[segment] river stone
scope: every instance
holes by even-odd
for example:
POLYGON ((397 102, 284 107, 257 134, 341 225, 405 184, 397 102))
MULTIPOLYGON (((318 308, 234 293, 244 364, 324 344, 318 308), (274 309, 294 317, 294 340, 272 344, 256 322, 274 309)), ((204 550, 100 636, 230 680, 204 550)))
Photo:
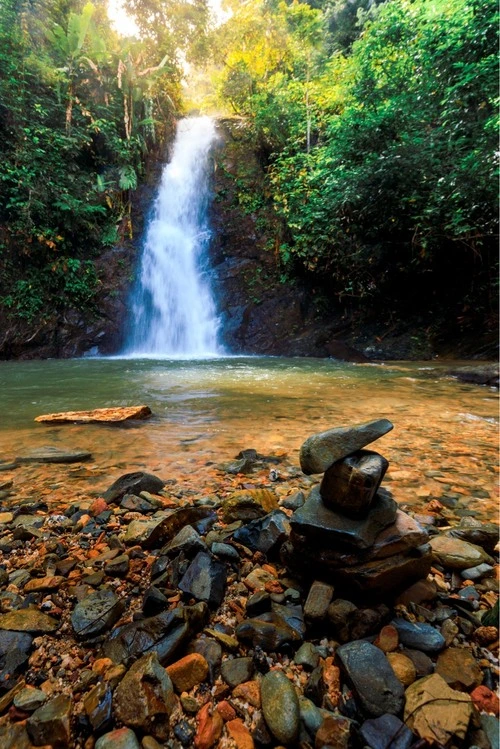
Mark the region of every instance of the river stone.
POLYGON ((313 671, 318 665, 320 656, 316 647, 310 642, 304 642, 294 656, 294 662, 298 665, 302 666, 306 671, 313 671))
POLYGON ((469 692, 482 683, 483 679, 483 672, 469 649, 462 648, 450 647, 443 651, 439 656, 436 665, 436 671, 447 683, 451 688, 469 692))
POLYGON ((362 725, 360 731, 362 737, 367 745, 372 749, 410 749, 415 739, 414 735, 399 718, 391 714, 387 714, 379 717, 365 721, 362 725))
POLYGON ((90 692, 85 697, 83 701, 86 714, 91 724, 94 731, 99 735, 112 726, 112 691, 109 684, 102 682, 92 688, 90 692))
POLYGON ((426 653, 436 653, 441 651, 445 646, 445 640, 441 633, 431 625, 426 623, 416 623, 410 622, 402 618, 394 618, 391 623, 397 629, 399 638, 401 644, 412 649, 420 650, 426 653))
POLYGON ((393 429, 393 424, 385 418, 358 425, 336 428, 310 436, 302 445, 300 449, 300 463, 302 471, 307 475, 318 473, 323 473, 336 462, 359 450, 387 433, 393 429))
POLYGON ((266 652, 275 652, 288 645, 297 646, 303 639, 296 629, 289 625, 279 616, 272 612, 262 614, 257 618, 243 620, 236 629, 236 637, 243 642, 248 642, 254 647, 259 646, 266 652))
POLYGON ((253 658, 249 657, 241 657, 237 658, 225 660, 221 666, 221 675, 223 679, 230 687, 234 688, 240 684, 250 680, 254 672, 254 665, 253 658))
POLYGON ((71 715, 72 701, 70 696, 60 694, 35 711, 28 719, 26 724, 28 733, 35 746, 41 746, 49 744, 55 749, 63 749, 71 745, 71 715))
POLYGON ((495 523, 484 523, 472 517, 463 517, 458 527, 452 529, 449 533, 449 535, 479 546, 492 554, 498 542, 499 528, 495 523))
POLYGON ((105 734, 98 739, 95 745, 95 749, 141 749, 139 742, 134 732, 130 728, 123 727, 112 731, 105 734))
POLYGON ((33 712, 43 705, 47 700, 47 694, 40 689, 32 687, 26 687, 16 694, 13 701, 15 707, 26 712, 33 712))
POLYGON ((389 465, 387 460, 377 452, 361 450, 338 461, 326 470, 320 485, 320 493, 326 505, 335 511, 341 512, 351 517, 358 518, 366 515, 389 465))
POLYGON ((194 652, 185 656, 167 667, 166 671, 170 677, 176 691, 180 693, 189 691, 195 686, 205 681, 209 673, 209 665, 205 657, 201 653, 194 652))
POLYGON ((207 546, 195 529, 190 525, 186 525, 160 551, 160 555, 175 556, 182 552, 189 557, 200 551, 207 551, 207 546))
POLYGON ((103 646, 103 655, 110 658, 117 664, 137 657, 154 649, 158 656, 159 661, 164 665, 171 662, 180 648, 196 634, 205 624, 208 617, 208 609, 205 603, 199 603, 194 606, 180 606, 170 611, 166 611, 152 617, 125 625, 115 630, 103 646))
POLYGON ((162 521, 157 519, 149 518, 143 518, 134 520, 129 523, 123 540, 126 545, 130 546, 143 545, 151 535, 155 529, 162 521))
POLYGON ((12 630, 17 632, 40 633, 50 633, 56 631, 59 627, 59 622, 53 618, 33 608, 25 608, 11 611, 5 614, 0 615, 0 630, 12 630))
POLYGON ((314 623, 320 621, 325 618, 334 594, 334 587, 328 584, 315 580, 309 591, 304 607, 304 617, 314 623))
POLYGON ((83 638, 92 638, 110 629, 118 620, 121 616, 125 608, 124 602, 116 596, 113 591, 104 589, 94 592, 86 597, 76 605, 71 616, 71 622, 76 635, 83 638))
POLYGON ((178 534, 181 529, 188 525, 192 525, 197 531, 201 523, 211 523, 216 521, 217 516, 212 508, 204 506, 192 506, 178 509, 172 512, 166 517, 160 521, 142 543, 142 546, 147 549, 159 548, 168 543, 178 534))
POLYGON ((261 693, 262 709, 265 721, 273 736, 281 743, 285 745, 294 743, 298 739, 300 719, 300 708, 297 693, 291 681, 280 671, 271 671, 264 676, 261 682, 261 693))
POLYGON ((407 726, 422 739, 431 745, 438 744, 447 747, 452 738, 461 740, 465 738, 473 710, 473 704, 468 694, 451 689, 440 675, 435 673, 413 683, 406 691, 406 698, 404 714, 404 721, 407 726))
POLYGON ((316 544, 323 545, 327 548, 339 545, 347 545, 361 549, 367 549, 373 544, 380 531, 393 523, 396 517, 397 507, 396 503, 388 493, 380 491, 374 500, 369 515, 362 519, 353 519, 332 510, 324 505, 318 487, 314 487, 311 492, 305 504, 294 513, 290 519, 291 528, 309 539, 314 544, 313 548, 317 548, 316 544))
POLYGON ((261 518, 252 521, 238 529, 233 535, 233 540, 244 545, 254 551, 259 551, 269 556, 286 538, 289 528, 288 516, 280 510, 275 510, 261 518))
POLYGON ((396 678, 388 660, 382 651, 370 643, 362 640, 356 640, 338 647, 336 654, 352 685, 362 707, 370 715, 378 717, 387 713, 397 714, 402 710, 404 702, 404 689, 401 683, 396 678))
POLYGON ((137 512, 142 514, 146 514, 150 512, 154 512, 157 508, 150 502, 142 497, 137 496, 133 494, 126 494, 120 503, 120 507, 133 512, 137 512))
POLYGON ((216 609, 222 602, 224 595, 227 574, 225 565, 217 560, 208 553, 201 551, 196 556, 189 566, 181 580, 178 587, 185 593, 192 596, 197 600, 206 602, 210 608, 216 609))
POLYGON ((61 463, 66 464, 78 462, 83 462, 89 460, 92 456, 90 452, 86 451, 76 451, 62 449, 55 446, 46 446, 29 451, 24 455, 15 458, 17 463, 61 463))
POLYGON ((155 475, 144 472, 131 472, 123 475, 114 482, 102 495, 105 500, 109 503, 117 502, 123 498, 126 494, 132 494, 139 495, 141 491, 146 491, 155 494, 159 493, 165 486, 165 482, 155 475))
POLYGON ((144 419, 149 418, 152 414, 151 410, 148 406, 142 405, 141 406, 108 408, 102 408, 93 410, 64 412, 41 415, 35 418, 35 422, 48 423, 98 423, 102 422, 111 423, 116 423, 134 419, 144 419))
POLYGON ((430 544, 435 558, 440 564, 450 569, 461 570, 478 565, 482 563, 495 564, 494 560, 479 546, 448 535, 440 535, 431 539, 430 544))
POLYGON ((156 651, 143 656, 133 664, 115 689, 113 700, 114 714, 117 720, 132 728, 138 728, 160 739, 165 739, 169 732, 169 718, 176 704, 172 682, 166 670, 160 665, 156 651))

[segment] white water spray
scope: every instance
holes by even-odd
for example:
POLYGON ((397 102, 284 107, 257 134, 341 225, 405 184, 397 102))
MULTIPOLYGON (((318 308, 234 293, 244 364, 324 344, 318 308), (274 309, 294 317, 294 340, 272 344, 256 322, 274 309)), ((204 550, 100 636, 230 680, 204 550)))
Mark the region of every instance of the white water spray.
POLYGON ((195 358, 213 356, 221 353, 217 343, 218 320, 208 278, 207 253, 210 237, 207 219, 207 208, 209 196, 208 171, 210 149, 216 137, 214 121, 207 117, 186 118, 179 123, 171 160, 164 168, 153 216, 148 226, 138 279, 132 302, 131 329, 125 353, 134 356, 150 356, 195 358))

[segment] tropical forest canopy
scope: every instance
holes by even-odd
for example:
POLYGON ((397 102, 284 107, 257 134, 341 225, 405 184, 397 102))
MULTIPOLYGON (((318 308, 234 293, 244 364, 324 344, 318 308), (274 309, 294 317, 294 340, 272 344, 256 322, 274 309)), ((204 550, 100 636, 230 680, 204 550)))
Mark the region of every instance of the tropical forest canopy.
POLYGON ((32 320, 52 309, 79 309, 93 315, 99 282, 95 259, 108 248, 131 237, 134 195, 152 161, 162 155, 178 118, 193 108, 242 118, 265 172, 264 182, 242 186, 241 198, 249 212, 262 215, 283 284, 304 277, 321 288, 326 300, 384 314, 448 315, 454 324, 476 328, 486 325, 496 310, 497 200, 497 3, 493 0, 316 0, 307 3, 282 0, 227 0, 230 17, 218 24, 205 0, 125 0, 126 9, 141 31, 137 37, 123 38, 110 25, 105 0, 0 0, 0 304, 10 315, 32 320))

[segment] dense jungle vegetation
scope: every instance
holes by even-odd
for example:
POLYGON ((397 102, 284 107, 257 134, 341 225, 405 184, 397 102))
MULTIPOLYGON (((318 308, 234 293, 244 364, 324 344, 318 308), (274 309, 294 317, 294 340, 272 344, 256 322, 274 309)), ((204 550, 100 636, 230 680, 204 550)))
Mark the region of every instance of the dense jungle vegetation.
POLYGON ((263 186, 243 185, 240 195, 247 211, 266 216, 269 244, 285 284, 301 275, 317 285, 325 300, 390 317, 419 314, 437 326, 445 319, 450 328, 482 330, 495 322, 497 281, 497 4, 492 0, 313 0, 232 0, 225 5, 232 15, 217 25, 205 0, 126 0, 125 7, 141 29, 138 37, 121 37, 109 23, 106 0, 0 0, 0 305, 12 316, 32 320, 49 310, 75 308, 92 312, 99 283, 94 261, 104 250, 132 235, 131 205, 148 165, 171 135, 176 118, 193 107, 244 117, 267 175, 263 186), (188 65, 192 88, 182 85, 188 65))

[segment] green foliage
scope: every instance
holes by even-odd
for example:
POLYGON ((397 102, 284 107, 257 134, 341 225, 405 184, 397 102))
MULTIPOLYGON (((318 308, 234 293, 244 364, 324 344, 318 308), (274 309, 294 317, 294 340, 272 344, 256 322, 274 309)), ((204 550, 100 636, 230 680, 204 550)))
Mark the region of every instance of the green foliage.
POLYGON ((383 311, 402 309, 433 313, 445 304, 458 316, 475 308, 480 315, 494 306, 496 271, 497 202, 496 149, 497 111, 496 56, 499 16, 494 0, 390 0, 378 6, 336 1, 320 3, 301 16, 303 3, 275 3, 272 12, 273 25, 282 31, 280 50, 269 51, 256 32, 269 4, 263 3, 258 18, 246 19, 246 47, 228 48, 223 92, 234 108, 252 119, 256 140, 266 146, 269 162, 268 189, 281 222, 280 254, 284 275, 308 274, 322 284, 331 298, 383 311), (318 9, 323 10, 323 40, 306 32, 308 21, 318 23, 318 9))
MULTIPOLYGON (((178 108, 181 71, 178 64, 179 46, 175 41, 165 50, 145 35, 142 40, 121 38, 110 28, 105 3, 80 0, 2 0, 0 7, 0 240, 2 248, 0 256, 0 304, 12 314, 29 319, 69 307, 93 311, 95 294, 99 287, 93 262, 102 250, 132 234, 131 201, 143 173, 144 162, 171 128, 173 116, 178 108)), ((184 26, 195 23, 184 18, 184 26)))

